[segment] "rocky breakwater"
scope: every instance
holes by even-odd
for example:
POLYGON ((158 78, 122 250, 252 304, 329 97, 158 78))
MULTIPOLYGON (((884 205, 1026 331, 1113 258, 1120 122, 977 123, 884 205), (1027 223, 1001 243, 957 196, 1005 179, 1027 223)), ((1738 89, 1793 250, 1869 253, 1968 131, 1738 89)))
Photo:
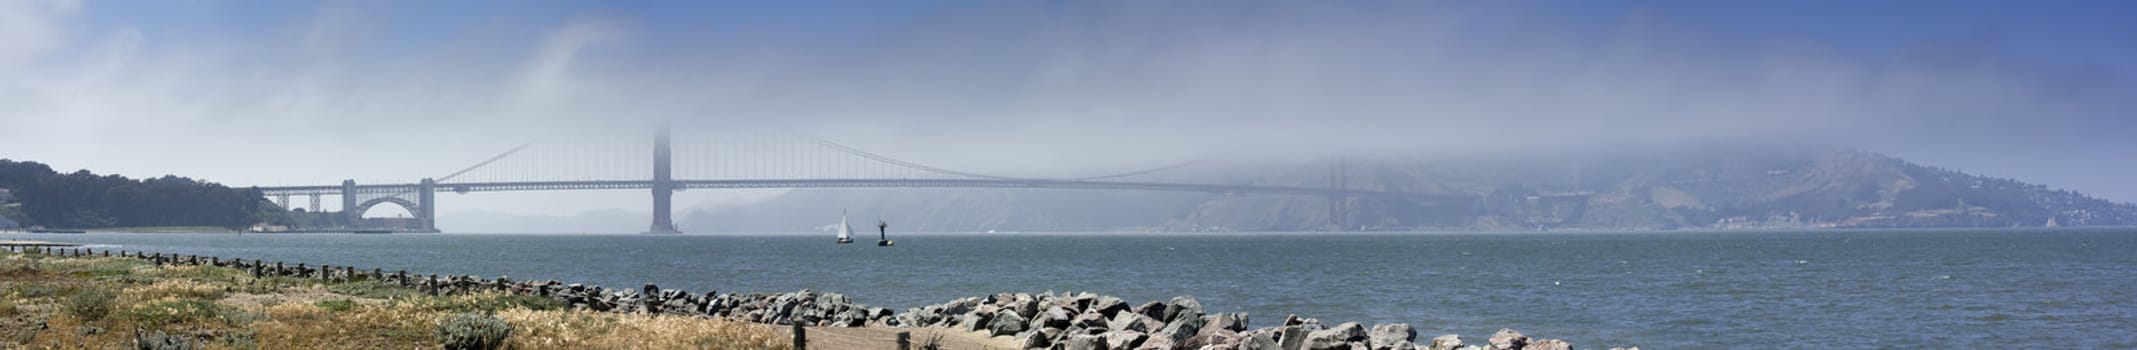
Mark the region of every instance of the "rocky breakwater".
POLYGON ((231 268, 246 271, 254 278, 302 278, 327 283, 381 283, 413 289, 430 295, 457 295, 483 293, 498 293, 551 299, 575 309, 605 312, 663 314, 719 318, 780 325, 799 324, 812 326, 857 327, 873 324, 885 326, 893 315, 892 310, 855 304, 845 295, 804 290, 791 293, 692 293, 678 289, 663 289, 651 284, 629 289, 613 289, 591 284, 567 284, 553 280, 515 281, 506 276, 491 279, 473 275, 422 275, 349 266, 317 265, 161 253, 66 248, 49 250, 48 254, 66 257, 116 257, 140 259, 160 265, 198 265, 231 268))
POLYGON ((612 289, 586 284, 564 284, 555 280, 515 281, 505 277, 490 279, 469 275, 412 275, 404 271, 365 270, 349 266, 290 264, 264 261, 156 253, 62 248, 50 250, 49 254, 71 257, 126 257, 150 261, 158 265, 208 265, 246 270, 254 277, 294 277, 333 283, 360 283, 368 281, 397 285, 436 295, 502 293, 552 299, 576 309, 606 312, 685 315, 784 325, 798 324, 823 327, 945 327, 1012 337, 1026 349, 1103 350, 1291 350, 1295 349, 1440 350, 1569 350, 1573 347, 1563 340, 1531 338, 1513 330, 1501 329, 1481 344, 1467 344, 1456 334, 1441 335, 1421 342, 1412 326, 1399 323, 1368 326, 1352 322, 1328 325, 1319 320, 1291 315, 1272 327, 1251 328, 1247 313, 1209 313, 1191 296, 1132 304, 1120 298, 1087 293, 999 294, 958 299, 945 303, 912 308, 902 313, 853 303, 846 295, 805 290, 789 293, 691 293, 677 289, 662 289, 651 284, 632 289, 612 289))
POLYGON ((1209 313, 1192 297, 1177 297, 1165 302, 1152 301, 1133 305, 1119 298, 1088 293, 1048 294, 1000 294, 959 299, 946 303, 915 308, 881 321, 886 326, 948 327, 987 332, 995 336, 1012 336, 1026 349, 1101 350, 1161 350, 1184 349, 1217 350, 1365 349, 1374 350, 1570 350, 1572 346, 1563 340, 1531 338, 1511 329, 1502 329, 1481 344, 1465 344, 1458 335, 1450 334, 1419 341, 1413 327, 1401 323, 1366 326, 1355 322, 1327 325, 1317 319, 1287 316, 1276 326, 1252 329, 1247 313, 1209 313))

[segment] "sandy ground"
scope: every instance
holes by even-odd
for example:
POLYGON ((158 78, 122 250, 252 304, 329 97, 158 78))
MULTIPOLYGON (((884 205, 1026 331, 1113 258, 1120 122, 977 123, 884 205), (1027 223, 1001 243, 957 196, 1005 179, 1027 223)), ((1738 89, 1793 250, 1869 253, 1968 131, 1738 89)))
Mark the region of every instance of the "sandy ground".
MULTIPOLYGON (((813 350, 896 350, 896 332, 911 332, 911 349, 921 349, 932 340, 939 344, 941 349, 964 350, 991 350, 995 349, 1014 350, 1019 348, 1012 336, 990 337, 984 332, 967 332, 959 329, 939 328, 901 328, 879 327, 845 328, 829 327, 807 327, 807 348, 813 350)), ((790 333, 790 326, 767 325, 755 325, 778 330, 784 333, 790 333)))

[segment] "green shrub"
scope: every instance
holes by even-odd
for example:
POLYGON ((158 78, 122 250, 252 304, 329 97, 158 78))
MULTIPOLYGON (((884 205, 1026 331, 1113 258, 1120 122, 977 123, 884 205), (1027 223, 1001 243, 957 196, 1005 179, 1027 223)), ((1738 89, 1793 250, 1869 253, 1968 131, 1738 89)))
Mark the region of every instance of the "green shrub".
POLYGON ((46 283, 23 283, 10 287, 10 291, 17 296, 24 298, 41 298, 67 294, 79 289, 70 285, 61 284, 57 285, 46 283))
POLYGON ((172 266, 150 271, 144 274, 146 275, 163 278, 172 278, 185 279, 202 282, 213 282, 236 283, 250 277, 247 272, 233 268, 209 266, 172 266))
POLYGON ((324 300, 316 302, 315 305, 328 310, 336 312, 340 312, 347 311, 355 307, 356 304, 353 301, 345 299, 339 299, 335 300, 324 300))
POLYGON ((392 284, 374 280, 361 280, 359 281, 329 285, 327 289, 332 292, 345 295, 373 298, 386 299, 408 297, 422 295, 418 291, 392 284))
POLYGON ((0 262, 0 277, 17 278, 23 278, 40 276, 46 273, 37 261, 26 259, 7 259, 0 262))
POLYGON ((180 334, 167 334, 161 331, 156 331, 151 333, 142 333, 135 336, 136 349, 143 350, 190 350, 203 348, 193 338, 180 334))
POLYGON ((109 291, 101 289, 91 289, 80 291, 70 296, 64 306, 63 311, 83 321, 95 321, 100 320, 109 314, 113 306, 115 295, 109 291))
POLYGON ((102 277, 132 275, 134 267, 151 265, 149 263, 137 259, 123 258, 99 258, 95 259, 68 259, 58 260, 53 263, 54 269, 69 275, 79 277, 102 277))
POLYGON ((309 285, 316 282, 307 279, 283 276, 271 276, 252 280, 248 283, 244 284, 240 289, 245 293, 258 294, 266 294, 280 292, 283 288, 309 285))
POLYGON ((504 340, 512 333, 512 327, 502 320, 494 317, 471 313, 457 313, 442 319, 436 335, 443 343, 445 350, 491 350, 503 348, 504 340))
POLYGON ((548 310, 561 309, 564 305, 560 302, 550 299, 530 296, 514 295, 481 294, 475 295, 432 298, 420 301, 423 308, 428 310, 450 312, 471 312, 485 314, 493 314, 498 311, 511 309, 548 310))
POLYGON ((225 308, 210 301, 194 299, 182 300, 163 301, 141 306, 127 312, 127 318, 137 324, 149 325, 192 324, 213 321, 222 321, 225 308))
POLYGON ((223 333, 214 340, 222 346, 219 348, 240 349, 260 349, 257 339, 258 330, 245 330, 234 331, 223 333))

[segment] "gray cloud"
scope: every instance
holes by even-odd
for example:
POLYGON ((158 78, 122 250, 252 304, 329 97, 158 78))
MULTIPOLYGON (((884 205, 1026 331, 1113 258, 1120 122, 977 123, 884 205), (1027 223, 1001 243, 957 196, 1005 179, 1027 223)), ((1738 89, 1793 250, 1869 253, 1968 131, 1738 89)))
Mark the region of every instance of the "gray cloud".
MULTIPOLYGON (((1632 15, 1595 25, 1528 13, 1437 3, 986 3, 937 9, 850 31, 800 27, 733 28, 719 14, 660 16, 661 21, 704 21, 704 26, 655 21, 630 14, 584 13, 549 20, 477 18, 412 46, 389 34, 410 10, 361 3, 330 3, 268 38, 179 37, 150 27, 88 27, 83 17, 120 8, 0 1, 0 155, 138 176, 178 172, 236 184, 330 183, 353 176, 364 183, 442 175, 529 139, 638 135, 650 119, 677 118, 684 132, 704 135, 762 128, 802 129, 890 156, 994 174, 1100 173, 1210 156, 1308 157, 1327 152, 1449 155, 1770 139, 1856 145, 1989 174, 2055 181, 2137 200, 2137 187, 2110 184, 2137 168, 2082 175, 2035 168, 2038 160, 2130 156, 2095 150, 2133 129, 2125 116, 2133 99, 2121 65, 2045 60, 2019 54, 1990 30, 1862 53, 1811 38, 1721 35, 1667 15, 1632 15), (652 28, 724 28, 736 32, 654 32, 652 28)), ((466 206, 557 214, 593 209, 643 207, 640 193, 470 196, 466 206), (581 201, 575 208, 524 203, 581 201)))

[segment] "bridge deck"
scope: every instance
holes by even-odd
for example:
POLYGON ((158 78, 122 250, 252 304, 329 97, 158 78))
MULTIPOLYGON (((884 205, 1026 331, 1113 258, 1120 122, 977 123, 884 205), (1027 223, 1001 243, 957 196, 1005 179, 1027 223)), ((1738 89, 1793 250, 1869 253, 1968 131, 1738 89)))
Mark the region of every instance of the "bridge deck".
MULTIPOLYGON (((691 189, 741 188, 1046 188, 1159 191, 1331 196, 1390 197, 1429 200, 1470 200, 1472 195, 1424 194, 1371 190, 1270 186, 1182 184, 1175 183, 1053 180, 949 179, 764 179, 758 180, 674 180, 676 188, 691 189)), ((649 180, 621 180, 617 181, 564 181, 441 183, 436 185, 437 190, 462 193, 473 192, 646 189, 651 189, 654 182, 649 180)), ((258 187, 266 196, 337 195, 344 189, 338 185, 322 186, 292 186, 258 187)), ((420 184, 377 184, 355 186, 358 194, 405 193, 420 190, 420 184)))

